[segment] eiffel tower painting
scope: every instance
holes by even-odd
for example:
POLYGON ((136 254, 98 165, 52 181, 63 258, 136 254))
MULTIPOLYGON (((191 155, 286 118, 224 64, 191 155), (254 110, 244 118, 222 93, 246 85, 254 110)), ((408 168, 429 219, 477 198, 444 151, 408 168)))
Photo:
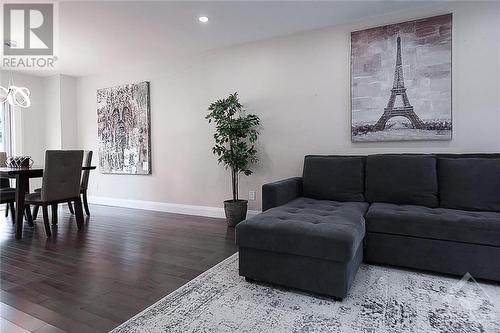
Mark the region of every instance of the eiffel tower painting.
POLYGON ((373 128, 376 131, 384 130, 388 120, 394 117, 398 117, 399 116, 407 118, 415 129, 424 129, 425 125, 415 112, 413 107, 409 101, 404 84, 401 50, 401 38, 398 34, 397 39, 397 53, 396 62, 393 85, 388 103, 384 110, 383 114, 373 128), (397 96, 401 97, 403 102, 403 106, 399 107, 394 106, 397 96))
POLYGON ((436 16, 351 32, 351 137, 353 142, 382 141, 432 140, 450 140, 452 136, 451 93, 452 14, 436 16))

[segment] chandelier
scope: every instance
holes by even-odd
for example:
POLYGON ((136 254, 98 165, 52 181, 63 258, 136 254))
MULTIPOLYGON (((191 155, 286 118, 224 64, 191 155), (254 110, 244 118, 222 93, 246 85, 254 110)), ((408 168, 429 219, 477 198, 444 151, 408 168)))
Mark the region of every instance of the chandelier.
POLYGON ((15 107, 28 108, 31 104, 30 95, 30 91, 28 88, 15 86, 12 82, 12 72, 11 77, 8 87, 6 88, 0 85, 0 104, 6 103, 6 102, 15 107))

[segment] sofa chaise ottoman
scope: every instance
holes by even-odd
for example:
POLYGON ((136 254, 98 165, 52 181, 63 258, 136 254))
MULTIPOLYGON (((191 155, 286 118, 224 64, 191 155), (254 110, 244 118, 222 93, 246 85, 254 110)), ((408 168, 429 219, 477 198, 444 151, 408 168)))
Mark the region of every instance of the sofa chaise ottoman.
POLYGON ((335 160, 312 157, 306 159, 303 182, 299 177, 263 186, 268 208, 276 203, 276 207, 236 225, 236 239, 239 249, 239 273, 248 279, 252 279, 269 282, 338 298, 345 298, 363 258, 363 240, 365 236, 365 224, 364 217, 369 204, 363 201, 363 176, 364 168, 363 159, 356 157, 343 157, 335 160), (343 170, 346 178, 331 177, 330 172, 337 172, 343 170), (280 201, 287 201, 282 206, 280 201))

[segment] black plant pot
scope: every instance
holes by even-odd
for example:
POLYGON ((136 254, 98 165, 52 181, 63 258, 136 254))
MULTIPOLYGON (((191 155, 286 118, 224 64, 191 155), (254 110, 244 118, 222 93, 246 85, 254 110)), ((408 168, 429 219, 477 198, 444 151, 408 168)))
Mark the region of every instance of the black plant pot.
POLYGON ((238 201, 231 200, 227 200, 223 202, 225 211, 226 219, 228 226, 233 227, 237 225, 240 222, 246 219, 247 210, 248 202, 247 200, 236 200, 238 201))

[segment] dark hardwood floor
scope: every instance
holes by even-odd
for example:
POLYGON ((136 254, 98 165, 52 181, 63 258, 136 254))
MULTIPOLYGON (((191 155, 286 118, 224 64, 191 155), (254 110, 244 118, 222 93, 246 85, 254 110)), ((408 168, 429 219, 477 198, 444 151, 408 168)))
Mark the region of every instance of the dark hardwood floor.
POLYGON ((14 331, 16 327, 35 332, 106 332, 118 325, 224 259, 236 252, 234 241, 234 229, 226 227, 225 220, 95 205, 90 207, 92 215, 86 221, 84 230, 78 232, 74 216, 70 215, 66 206, 59 205, 59 226, 54 230, 52 239, 46 238, 40 215, 33 230, 25 226, 22 240, 14 239, 15 229, 9 217, 5 218, 2 210, 0 220, 0 250, 2 330, 9 329, 14 331))

